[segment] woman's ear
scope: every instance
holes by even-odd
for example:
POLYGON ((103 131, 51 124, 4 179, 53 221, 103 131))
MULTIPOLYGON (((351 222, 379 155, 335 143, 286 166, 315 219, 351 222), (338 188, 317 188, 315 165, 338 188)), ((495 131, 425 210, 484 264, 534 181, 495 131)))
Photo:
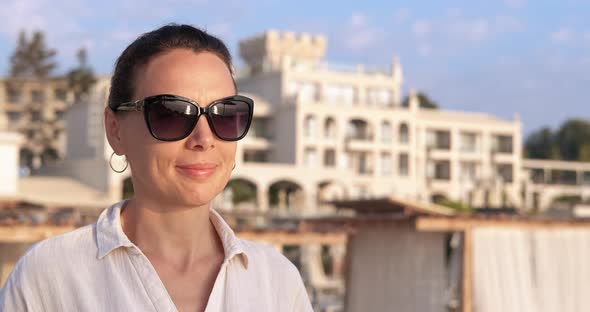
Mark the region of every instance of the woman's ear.
POLYGON ((104 123, 106 135, 108 141, 114 152, 118 155, 122 155, 126 154, 124 150, 124 144, 122 144, 121 135, 121 120, 116 116, 114 111, 110 107, 106 106, 104 110, 104 123))

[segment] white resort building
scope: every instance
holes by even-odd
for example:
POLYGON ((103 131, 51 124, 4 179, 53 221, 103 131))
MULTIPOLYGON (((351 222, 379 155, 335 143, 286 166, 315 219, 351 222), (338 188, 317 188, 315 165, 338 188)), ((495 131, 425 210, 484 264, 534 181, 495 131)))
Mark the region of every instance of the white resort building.
MULTIPOLYGON (((346 67, 328 65, 324 58, 328 43, 324 37, 286 32, 269 31, 239 42, 240 54, 246 66, 238 72, 236 79, 239 91, 255 99, 254 120, 248 136, 238 143, 237 163, 230 184, 240 188, 240 193, 232 186, 215 203, 221 209, 235 209, 282 215, 312 215, 334 213, 329 201, 339 199, 391 197, 408 200, 430 202, 445 198, 475 207, 516 207, 523 210, 547 208, 563 186, 562 179, 549 177, 561 171, 574 171, 575 180, 566 182, 567 194, 588 197, 590 193, 590 164, 523 160, 521 122, 517 116, 512 120, 504 120, 485 114, 421 108, 414 93, 410 92, 408 105, 402 105, 402 69, 398 59, 394 57, 388 70, 372 70, 361 65, 346 67), (539 172, 544 173, 540 183, 539 172)), ((63 163, 42 168, 43 175, 67 175, 111 201, 120 199, 129 173, 115 174, 107 167, 111 151, 104 135, 102 118, 109 87, 109 77, 100 77, 88 101, 70 106, 65 116, 66 132, 63 163)), ((9 119, 8 129, 12 123, 11 100, 2 99, 0 106, 9 119)))

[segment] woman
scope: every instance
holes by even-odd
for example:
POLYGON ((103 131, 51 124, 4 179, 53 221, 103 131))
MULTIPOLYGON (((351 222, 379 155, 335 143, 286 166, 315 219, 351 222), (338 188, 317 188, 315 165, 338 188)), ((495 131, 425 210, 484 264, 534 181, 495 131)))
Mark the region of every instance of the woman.
POLYGON ((169 25, 143 35, 134 41, 117 60, 107 107, 104 113, 107 139, 117 155, 124 155, 131 170, 135 194, 133 198, 116 204, 104 211, 96 223, 38 243, 20 259, 0 293, 0 311, 311 311, 311 306, 298 271, 288 260, 270 247, 239 239, 217 213, 209 208, 211 200, 223 190, 235 165, 236 142, 246 134, 252 118, 253 101, 237 94, 232 74, 231 57, 225 45, 218 39, 189 25, 169 25))

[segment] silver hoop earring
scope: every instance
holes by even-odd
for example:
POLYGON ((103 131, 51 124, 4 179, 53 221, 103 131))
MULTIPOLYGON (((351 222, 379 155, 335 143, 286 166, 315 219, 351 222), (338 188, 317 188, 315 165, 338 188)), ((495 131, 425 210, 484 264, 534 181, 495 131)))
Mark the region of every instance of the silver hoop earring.
POLYGON ((112 170, 117 173, 121 173, 125 171, 128 167, 129 164, 125 156, 125 165, 123 169, 121 170, 116 170, 113 166, 113 158, 115 154, 115 152, 113 152, 110 157, 109 161, 109 165, 112 170))

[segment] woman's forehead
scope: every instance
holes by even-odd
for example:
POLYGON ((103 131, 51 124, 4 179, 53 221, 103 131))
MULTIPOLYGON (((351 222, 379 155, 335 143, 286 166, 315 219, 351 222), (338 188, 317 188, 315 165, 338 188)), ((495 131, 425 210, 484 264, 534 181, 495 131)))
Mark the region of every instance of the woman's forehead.
POLYGON ((140 98, 158 94, 174 94, 190 98, 198 102, 206 102, 230 95, 235 93, 232 76, 226 64, 215 54, 208 52, 201 52, 197 53, 186 49, 175 49, 154 57, 137 72, 136 81, 136 96, 140 98))

